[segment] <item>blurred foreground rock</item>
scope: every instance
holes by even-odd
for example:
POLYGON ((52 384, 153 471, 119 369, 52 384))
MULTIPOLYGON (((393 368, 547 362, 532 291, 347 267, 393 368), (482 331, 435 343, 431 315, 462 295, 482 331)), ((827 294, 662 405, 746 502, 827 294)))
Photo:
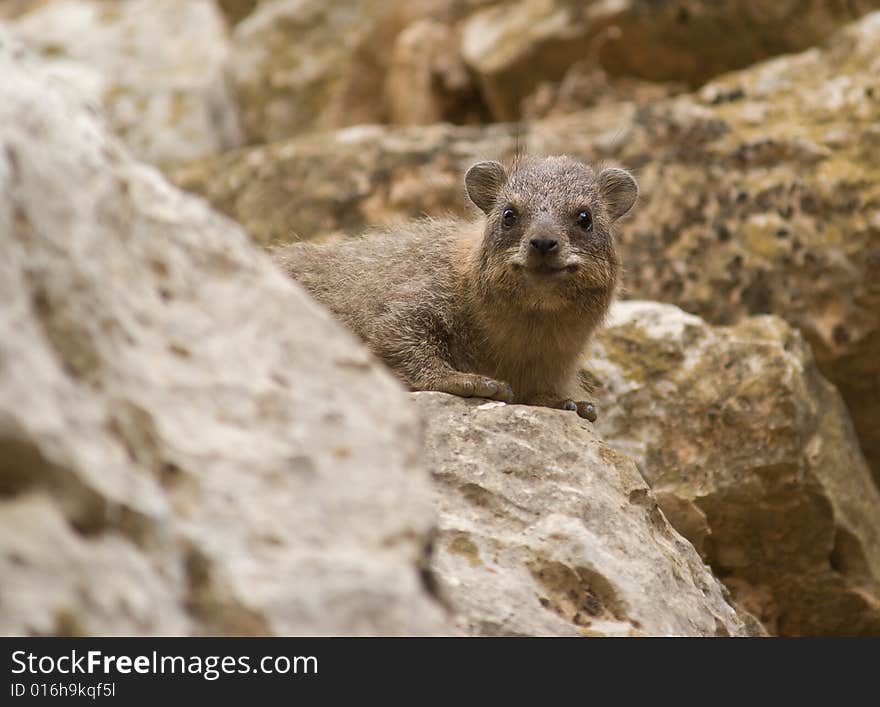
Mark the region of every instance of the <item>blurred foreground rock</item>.
POLYGON ((614 452, 593 433, 590 424, 567 412, 475 400, 469 401, 438 393, 416 393, 415 398, 427 422, 426 459, 436 481, 439 528, 432 567, 440 596, 447 600, 459 616, 459 624, 471 635, 707 636, 716 635, 744 635, 761 630, 749 616, 739 616, 725 599, 725 592, 691 546, 670 526, 632 461, 614 452))
POLYGON ((138 158, 156 164, 192 159, 237 147, 241 142, 237 111, 228 79, 230 47, 224 22, 213 0, 122 0, 111 2, 99 0, 46 0, 10 23, 9 28, 20 39, 43 56, 52 72, 85 98, 106 109, 111 126, 138 158))
POLYGON ((770 631, 784 635, 880 635, 880 496, 864 461, 840 396, 818 371, 801 336, 777 317, 754 317, 732 327, 713 327, 673 306, 647 302, 622 302, 614 306, 608 326, 586 363, 601 410, 596 427, 612 447, 635 460, 669 520, 697 548, 740 605, 762 620, 770 631))
POLYGON ((419 427, 412 405, 398 385, 356 341, 254 248, 239 228, 168 185, 157 171, 133 162, 90 112, 62 98, 57 85, 5 37, 0 42, 0 321, 0 634, 430 634, 450 632, 443 610, 426 589, 420 575, 432 519, 429 479, 420 460, 419 427))

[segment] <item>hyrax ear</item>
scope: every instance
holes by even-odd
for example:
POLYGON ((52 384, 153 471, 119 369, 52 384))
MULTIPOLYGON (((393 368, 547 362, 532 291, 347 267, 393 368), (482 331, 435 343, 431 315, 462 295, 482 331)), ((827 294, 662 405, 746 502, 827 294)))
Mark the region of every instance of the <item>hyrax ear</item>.
POLYGON ((484 161, 473 165, 468 170, 465 176, 465 182, 468 195, 472 202, 486 214, 490 213, 497 196, 507 180, 507 175, 503 165, 495 161, 484 161))
POLYGON ((632 207, 638 195, 638 187, 635 180, 631 174, 625 170, 618 168, 607 168, 600 173, 597 181, 601 197, 612 220, 617 220, 628 212, 632 207))

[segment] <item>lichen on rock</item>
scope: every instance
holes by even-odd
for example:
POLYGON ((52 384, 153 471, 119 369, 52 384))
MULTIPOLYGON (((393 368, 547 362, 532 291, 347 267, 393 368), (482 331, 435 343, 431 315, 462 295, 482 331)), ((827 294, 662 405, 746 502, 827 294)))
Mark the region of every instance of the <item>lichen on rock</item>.
POLYGON ((880 627, 880 499, 839 394, 821 375, 803 338, 780 318, 768 316, 750 318, 732 327, 713 327, 673 306, 649 302, 619 302, 586 364, 585 374, 599 400, 598 430, 613 448, 635 460, 668 519, 695 547, 733 594, 734 599, 762 621, 771 632, 786 635, 877 635, 880 627))

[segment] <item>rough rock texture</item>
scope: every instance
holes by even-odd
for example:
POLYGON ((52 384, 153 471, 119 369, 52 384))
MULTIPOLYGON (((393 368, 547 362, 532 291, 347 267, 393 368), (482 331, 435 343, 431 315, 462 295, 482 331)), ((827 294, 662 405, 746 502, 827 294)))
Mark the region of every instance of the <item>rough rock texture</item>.
POLYGON ((381 120, 384 110, 381 92, 383 65, 389 51, 387 34, 397 34, 386 26, 387 10, 383 10, 381 0, 362 0, 346 3, 331 3, 324 0, 281 0, 262 4, 235 29, 233 71, 236 90, 242 110, 242 123, 248 139, 257 142, 277 140, 318 126, 331 127, 381 120))
POLYGON ((625 236, 627 286, 633 294, 649 299, 668 300, 715 323, 729 323, 749 314, 777 313, 802 330, 813 347, 821 370, 838 386, 852 414, 863 447, 876 477, 880 477, 880 163, 880 15, 876 12, 834 37, 826 48, 775 60, 708 86, 696 97, 673 101, 640 111, 634 126, 625 130, 616 156, 637 169, 645 198, 625 236))
POLYGON ((111 3, 99 0, 55 0, 45 3, 9 24, 12 31, 32 48, 42 53, 53 72, 83 95, 106 108, 112 126, 139 158, 156 164, 196 158, 235 147, 241 142, 237 111, 227 79, 229 48, 224 22, 212 0, 128 0, 111 3))
POLYGON ((563 411, 457 398, 439 393, 416 393, 415 398, 427 422, 427 463, 434 475, 440 519, 431 568, 440 595, 455 609, 461 627, 471 635, 744 635, 759 629, 751 617, 738 615, 726 600, 724 590, 688 543, 668 523, 632 461, 614 452, 592 432, 590 423, 563 411))
POLYGON ((532 95, 561 92, 561 100, 553 100, 555 112, 596 103, 597 94, 623 94, 639 100, 651 98, 631 78, 698 85, 711 77, 773 55, 804 49, 821 41, 837 27, 880 5, 880 0, 823 1, 724 0, 708 3, 696 0, 605 0, 596 3, 571 0, 349 0, 331 3, 316 0, 220 0, 225 13, 236 26, 234 70, 248 138, 253 142, 276 141, 316 128, 327 129, 368 122, 426 123, 440 121, 467 123, 489 116, 498 122, 547 113, 546 99, 532 95))
POLYGON ((169 186, 156 171, 133 162, 90 111, 71 104, 6 36, 0 40, 0 326, 0 598, 0 634, 413 634, 449 632, 444 612, 423 585, 420 573, 432 519, 429 479, 419 459, 419 427, 412 405, 395 381, 349 335, 253 247, 240 229, 169 186))
MULTIPOLYGON (((625 286, 633 296, 673 302, 715 323, 727 324, 751 314, 776 313, 802 330, 813 347, 822 372, 840 388, 875 476, 880 478, 880 171, 880 13, 874 13, 833 36, 825 48, 777 59, 710 84, 698 93, 639 108, 631 103, 610 105, 521 128, 520 141, 535 154, 569 153, 590 159, 615 161, 636 169, 642 194, 632 222, 624 226, 621 252, 626 268, 625 286)), ((397 217, 464 209, 460 174, 473 159, 510 156, 517 138, 513 127, 493 126, 483 129, 437 125, 423 128, 361 128, 285 142, 194 164, 174 174, 178 184, 206 195, 218 208, 242 222, 260 242, 355 231, 370 223, 386 223, 397 217)))
POLYGON ((839 26, 880 5, 874 0, 829 3, 822 0, 723 0, 709 3, 699 0, 608 0, 601 2, 579 2, 572 0, 522 0, 502 3, 471 15, 464 24, 461 52, 477 77, 485 100, 496 120, 513 120, 521 114, 522 102, 543 82, 559 81, 573 64, 584 59, 612 74, 624 74, 657 81, 685 81, 695 86, 722 72, 743 67, 769 56, 804 49, 820 42, 839 26))
POLYGON ((638 106, 650 104, 688 91, 686 84, 673 81, 657 82, 624 76, 615 77, 586 58, 573 64, 567 70, 560 81, 542 80, 537 89, 520 103, 521 119, 527 121, 575 113, 583 109, 612 103, 619 110, 621 104, 632 103, 638 106))
POLYGON ((312 130, 394 120, 409 124, 440 119, 466 123, 485 116, 476 85, 461 57, 459 20, 479 7, 495 4, 500 0, 349 0, 340 3, 323 0, 275 0, 263 2, 235 28, 233 69, 238 96, 243 109, 243 125, 250 142, 271 142, 312 130))
POLYGON ((370 224, 390 223, 400 218, 465 210, 467 201, 463 185, 463 173, 479 152, 495 156, 502 145, 512 153, 515 139, 510 127, 462 128, 439 125, 426 127, 389 129, 379 126, 359 126, 253 148, 182 166, 172 171, 172 180, 183 188, 206 196, 217 209, 243 223, 254 240, 263 244, 282 243, 356 232, 370 224))
POLYGON ((446 121, 463 124, 481 122, 490 117, 477 90, 470 73, 458 50, 459 35, 450 25, 431 19, 424 19, 412 23, 404 29, 396 39, 384 87, 386 96, 389 122, 403 125, 420 125, 446 121))
POLYGON ((713 327, 671 305, 634 301, 615 304, 607 329, 594 346, 587 365, 599 405, 598 430, 613 448, 636 460, 670 522, 693 543, 740 604, 761 620, 770 632, 786 635, 880 635, 880 494, 874 486, 839 394, 819 373, 801 336, 776 316, 753 317, 733 327, 713 327))
POLYGON ((816 43, 880 1, 658 0, 187 0, 0 0, 0 22, 43 55, 32 61, 0 31, 0 633, 232 633, 711 634, 760 632, 665 519, 691 540, 738 601, 776 634, 880 634, 880 504, 838 396, 817 370, 839 386, 878 480, 880 469, 880 14, 868 15, 819 47, 723 77, 687 96, 684 92, 722 71, 816 43), (592 360, 603 429, 618 451, 598 441, 589 425, 563 413, 419 394, 413 403, 355 341, 277 272, 240 229, 170 187, 157 172, 134 162, 103 125, 110 124, 141 157, 175 170, 174 178, 244 224, 258 243, 346 237, 369 224, 468 209, 461 174, 478 158, 511 158, 518 144, 536 154, 566 153, 636 169, 643 198, 621 236, 629 295, 673 301, 725 329, 659 304, 623 304, 592 360), (365 122, 472 123, 500 119, 540 119, 522 125, 334 128, 365 122), (421 440, 423 412, 442 523, 433 545, 435 517, 421 440), (210 156, 241 144, 235 100, 242 99, 248 140, 277 143, 210 156), (634 458, 655 489, 650 491, 620 450, 634 458))

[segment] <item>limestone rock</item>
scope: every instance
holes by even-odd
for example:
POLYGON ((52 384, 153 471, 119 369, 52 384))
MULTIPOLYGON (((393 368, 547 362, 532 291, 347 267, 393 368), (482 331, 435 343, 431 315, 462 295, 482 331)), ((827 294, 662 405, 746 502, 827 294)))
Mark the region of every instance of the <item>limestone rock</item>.
POLYGON ((356 233, 369 225, 393 223, 396 219, 453 211, 462 213, 467 207, 462 174, 480 152, 493 156, 501 146, 512 153, 516 138, 509 127, 474 128, 439 125, 403 129, 378 126, 357 126, 334 132, 314 134, 180 166, 171 173, 172 180, 179 186, 207 197, 214 207, 244 224, 250 235, 261 244, 287 243, 299 239, 312 239, 356 233))
POLYGON ((713 327, 671 305, 632 301, 615 304, 607 329, 594 346, 587 365, 599 405, 598 430, 614 449, 635 459, 671 523, 692 542, 740 604, 765 623, 769 631, 785 635, 877 635, 880 631, 880 494, 874 486, 839 394, 820 374, 802 337, 776 316, 750 318, 733 327, 713 327))
POLYGON ((415 398, 425 418, 427 462, 436 482, 439 519, 432 570, 439 594, 458 612, 461 627, 471 635, 744 635, 756 628, 726 602, 723 590, 691 546, 668 523, 634 464, 608 447, 592 432, 590 424, 568 412, 451 397, 440 393, 416 393, 415 398))
POLYGON ((611 16, 607 20, 618 29, 600 48, 600 64, 614 74, 626 74, 652 80, 683 80, 695 85, 731 69, 739 69, 772 56, 799 51, 819 44, 837 29, 879 7, 877 0, 857 0, 841 3, 818 0, 718 0, 709 3, 699 0, 638 0, 622 3, 618 0, 598 4, 604 5, 611 16), (622 16, 613 14, 620 5, 624 7, 622 16))
POLYGON ((324 0, 280 0, 262 4, 235 29, 233 72, 245 133, 251 142, 273 141, 317 127, 333 127, 382 120, 385 110, 381 96, 383 66, 389 51, 386 22, 387 14, 379 0, 361 0, 343 3, 329 3, 324 0))
POLYGON ((321 0, 265 0, 235 28, 233 72, 248 141, 255 143, 279 141, 311 131, 345 127, 357 124, 395 121, 410 124, 442 120, 473 122, 485 118, 484 105, 460 53, 460 20, 481 7, 497 4, 500 0, 349 0, 340 3, 321 0))
POLYGON ((618 108, 623 104, 630 103, 640 106, 651 104, 686 92, 688 88, 685 83, 673 81, 658 82, 625 76, 612 76, 588 58, 576 62, 567 68, 561 80, 557 81, 542 80, 535 91, 521 102, 519 108, 522 120, 531 121, 576 113, 586 108, 610 104, 618 108))
POLYGON ((588 47, 588 39, 597 29, 587 16, 595 15, 596 4, 581 4, 552 0, 522 0, 490 7, 469 17, 462 31, 462 57, 478 78, 482 94, 495 120, 510 121, 518 118, 522 101, 536 89, 541 81, 559 81, 566 69, 584 55, 588 47))
POLYGON ((423 19, 412 23, 399 34, 395 42, 385 86, 385 92, 388 103, 388 117, 390 122, 402 125, 430 124, 445 121, 462 124, 483 122, 488 116, 468 69, 458 51, 459 35, 452 26, 430 19, 423 19))
POLYGON ((709 3, 692 0, 609 0, 587 3, 564 0, 516 0, 489 7, 468 17, 462 33, 462 55, 477 76, 484 98, 496 120, 514 120, 522 114, 522 103, 543 82, 559 82, 572 65, 582 60, 613 75, 624 75, 656 81, 682 81, 695 86, 720 73, 745 66, 774 55, 805 49, 820 42, 838 27, 880 5, 874 0, 842 4, 812 0, 805 2, 762 0, 725 0, 709 3))
POLYGON ((55 74, 83 95, 106 109, 112 126, 138 158, 157 164, 189 160, 233 148, 241 143, 237 112, 228 81, 229 47, 225 25, 213 0, 127 0, 107 3, 100 0, 53 0, 42 4, 9 24, 14 34, 43 55, 55 74))
POLYGON ((774 313, 801 329, 812 346, 821 370, 842 392, 875 476, 880 481, 880 169, 880 13, 874 13, 834 36, 825 48, 777 59, 706 86, 698 95, 640 110, 635 125, 625 127, 614 157, 637 169, 644 198, 623 233, 628 290, 638 297, 672 302, 714 323, 729 324, 747 315, 774 313))
POLYGON ((238 227, 167 184, 157 171, 133 161, 92 112, 64 98, 55 80, 6 36, 0 39, 0 327, 0 622, 0 634, 429 634, 450 632, 444 611, 424 587, 420 574, 432 520, 429 479, 419 459, 419 427, 413 406, 393 378, 346 332, 256 250, 238 227))

